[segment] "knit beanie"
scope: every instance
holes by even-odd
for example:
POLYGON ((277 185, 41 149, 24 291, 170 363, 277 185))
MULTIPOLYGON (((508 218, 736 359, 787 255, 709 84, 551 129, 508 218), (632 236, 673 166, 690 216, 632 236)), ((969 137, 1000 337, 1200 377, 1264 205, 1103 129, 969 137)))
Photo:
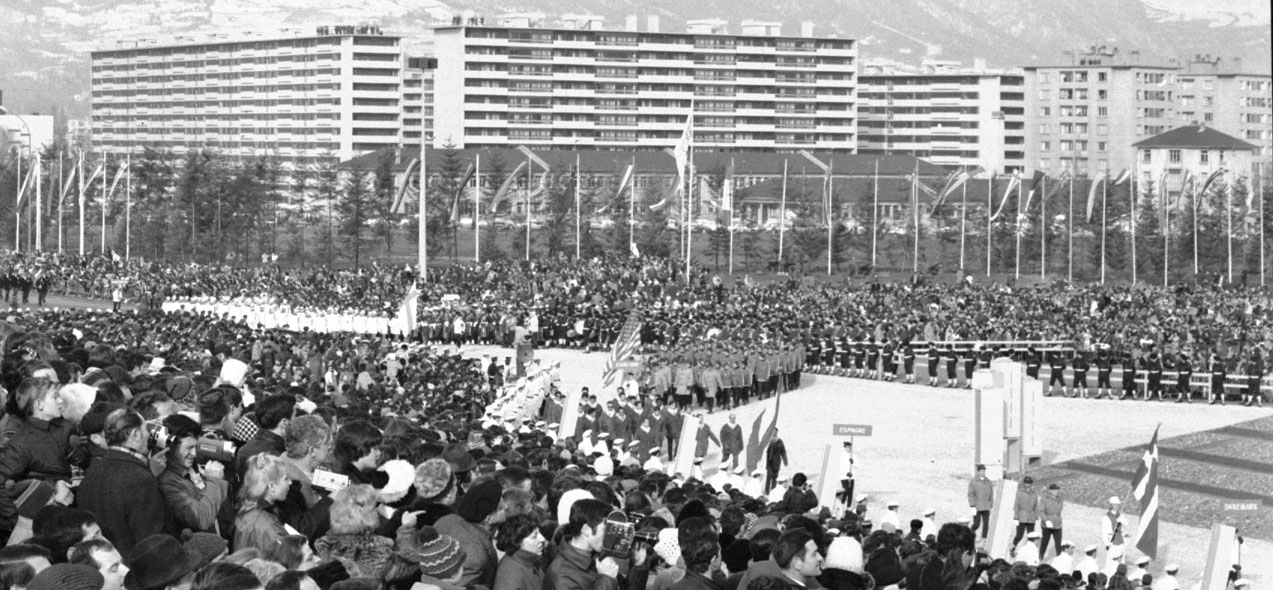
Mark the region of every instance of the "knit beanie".
POLYGON ((53 485, 41 480, 26 480, 17 483, 13 490, 14 504, 19 515, 33 520, 38 512, 50 502, 56 490, 53 485))
POLYGON ((419 548, 416 558, 421 573, 439 580, 446 580, 450 578, 461 569, 466 558, 464 550, 455 539, 447 535, 439 534, 437 530, 430 526, 422 526, 417 533, 417 539, 419 548))
POLYGON ((27 586, 27 590, 101 590, 105 583, 104 578, 98 570, 86 565, 56 564, 45 569, 35 576, 27 586))
POLYGON ((860 544, 856 539, 849 537, 836 537, 829 544, 823 568, 841 570, 856 573, 863 573, 864 562, 862 549, 860 544))
POLYGON ((681 557, 681 549, 679 543, 678 530, 674 528, 666 528, 660 530, 658 534, 658 540, 654 547, 655 553, 666 563, 670 566, 675 566, 681 557))

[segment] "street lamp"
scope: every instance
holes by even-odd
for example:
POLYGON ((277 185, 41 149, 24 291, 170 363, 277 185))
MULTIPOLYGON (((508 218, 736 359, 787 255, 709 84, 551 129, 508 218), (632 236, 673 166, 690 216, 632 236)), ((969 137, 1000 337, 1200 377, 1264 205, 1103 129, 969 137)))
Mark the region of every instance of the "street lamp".
MULTIPOLYGON (((20 251, 21 240, 20 239, 20 223, 21 215, 18 207, 23 190, 22 173, 22 151, 23 145, 20 144, 17 148, 17 180, 15 194, 15 233, 14 252, 20 251)), ((12 112, 5 107, 0 106, 0 115, 12 115, 22 124, 28 139, 26 143, 27 150, 30 150, 30 145, 33 141, 33 136, 28 124, 22 116, 12 112)))

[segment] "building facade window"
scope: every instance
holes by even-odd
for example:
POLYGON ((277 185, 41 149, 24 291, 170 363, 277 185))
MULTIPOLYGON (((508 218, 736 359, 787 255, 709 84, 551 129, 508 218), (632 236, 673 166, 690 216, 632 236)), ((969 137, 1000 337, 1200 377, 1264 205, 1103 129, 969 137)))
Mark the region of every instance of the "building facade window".
POLYGON ((1180 150, 1169 150, 1168 159, 1169 163, 1173 164, 1177 164, 1181 163, 1182 155, 1180 150))

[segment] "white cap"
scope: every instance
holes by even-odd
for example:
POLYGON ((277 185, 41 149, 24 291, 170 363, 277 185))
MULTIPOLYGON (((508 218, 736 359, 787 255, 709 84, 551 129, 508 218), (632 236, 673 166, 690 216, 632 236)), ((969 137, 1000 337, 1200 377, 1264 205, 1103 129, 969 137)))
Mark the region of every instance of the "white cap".
POLYGON ((932 507, 926 508, 922 515, 924 516, 930 516, 935 515, 936 509, 932 507))
POLYGON ((1175 563, 1171 563, 1164 568, 1164 572, 1171 573, 1178 572, 1180 568, 1179 564, 1175 563))
POLYGON ((894 500, 889 500, 886 505, 886 506, 891 508, 895 507, 898 507, 899 505, 898 501, 894 500))
POLYGON ((1090 544, 1084 548, 1084 552, 1086 553, 1090 553, 1094 552, 1098 550, 1098 545, 1094 544, 1090 544))
POLYGON ((1250 580, 1243 578, 1234 581, 1234 587, 1239 588, 1246 587, 1250 585, 1250 580))
POLYGON ((1148 564, 1151 562, 1151 558, 1147 556, 1143 556, 1138 558, 1136 562, 1137 566, 1143 566, 1148 564))
POLYGON ((1121 504, 1121 499, 1117 496, 1111 496, 1108 501, 1109 504, 1121 504))
POLYGON ((866 501, 869 497, 867 494, 859 494, 855 500, 855 503, 862 503, 866 501))

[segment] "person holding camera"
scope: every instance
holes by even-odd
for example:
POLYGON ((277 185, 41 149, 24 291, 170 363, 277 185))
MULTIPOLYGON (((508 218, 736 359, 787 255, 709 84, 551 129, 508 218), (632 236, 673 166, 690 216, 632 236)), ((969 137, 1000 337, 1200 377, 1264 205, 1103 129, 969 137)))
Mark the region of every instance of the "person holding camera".
MULTIPOLYGON (((601 557, 607 530, 606 519, 613 509, 603 501, 592 498, 582 498, 570 505, 568 519, 559 528, 560 543, 557 547, 556 556, 547 568, 544 587, 559 590, 617 590, 621 587, 619 583, 620 564, 613 556, 601 557)), ((647 550, 643 544, 634 549, 628 587, 635 590, 645 588, 649 570, 646 564, 647 550)))
POLYGON ((175 527, 157 479, 151 471, 146 453, 150 445, 149 430, 141 415, 134 410, 121 408, 110 413, 105 420, 104 432, 108 449, 106 454, 92 464, 78 490, 79 507, 96 515, 103 533, 122 554, 128 554, 136 544, 150 535, 174 532, 175 527))
POLYGON ((165 470, 158 476, 159 484, 166 503, 178 526, 197 532, 217 532, 217 516, 229 494, 229 486, 225 478, 224 466, 216 461, 210 461, 201 467, 197 462, 200 428, 199 424, 189 417, 178 414, 170 416, 163 421, 168 433, 165 470))

